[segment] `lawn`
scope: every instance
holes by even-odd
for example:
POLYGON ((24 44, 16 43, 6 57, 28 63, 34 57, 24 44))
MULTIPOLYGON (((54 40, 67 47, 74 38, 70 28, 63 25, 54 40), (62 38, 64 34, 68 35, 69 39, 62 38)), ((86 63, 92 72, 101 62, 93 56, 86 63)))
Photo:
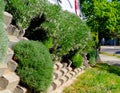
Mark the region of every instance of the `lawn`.
POLYGON ((63 93, 120 93, 120 68, 113 66, 112 66, 102 63, 98 64, 95 67, 87 69, 83 74, 79 76, 75 82, 75 83, 70 86, 66 88, 65 88, 63 93))

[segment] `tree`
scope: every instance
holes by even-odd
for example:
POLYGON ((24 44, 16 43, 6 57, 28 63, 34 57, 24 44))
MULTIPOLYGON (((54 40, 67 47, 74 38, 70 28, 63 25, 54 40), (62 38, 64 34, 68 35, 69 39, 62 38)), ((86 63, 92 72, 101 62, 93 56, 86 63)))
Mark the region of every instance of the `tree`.
POLYGON ((114 1, 110 2, 106 0, 83 0, 85 1, 81 1, 81 6, 83 13, 84 17, 85 15, 86 21, 86 22, 90 27, 93 33, 94 32, 96 33, 97 31, 99 36, 98 37, 100 41, 102 37, 111 38, 108 36, 114 35, 112 36, 116 35, 113 33, 117 33, 120 31, 118 30, 120 27, 118 25, 120 15, 119 10, 120 8, 119 3, 118 1, 114 1))

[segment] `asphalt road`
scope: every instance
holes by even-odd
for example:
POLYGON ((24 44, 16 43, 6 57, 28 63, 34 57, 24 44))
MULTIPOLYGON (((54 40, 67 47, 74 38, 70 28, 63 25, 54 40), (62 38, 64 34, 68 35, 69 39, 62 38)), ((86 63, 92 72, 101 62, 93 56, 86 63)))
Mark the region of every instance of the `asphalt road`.
POLYGON ((101 46, 101 52, 105 52, 113 54, 119 54, 120 56, 120 46, 101 46))
MULTIPOLYGON (((100 58, 103 63, 107 63, 107 64, 116 66, 120 67, 120 58, 118 58, 114 56, 110 56, 102 54, 99 54, 100 58)), ((105 52, 113 54, 117 54, 120 55, 120 46, 101 46, 101 52, 105 52)))

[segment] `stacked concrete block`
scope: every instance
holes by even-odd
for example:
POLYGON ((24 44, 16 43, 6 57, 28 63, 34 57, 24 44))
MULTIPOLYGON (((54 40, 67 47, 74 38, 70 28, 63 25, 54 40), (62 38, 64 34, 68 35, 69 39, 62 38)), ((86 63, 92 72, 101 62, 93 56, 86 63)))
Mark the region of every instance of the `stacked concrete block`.
POLYGON ((24 88, 20 86, 17 86, 14 91, 13 93, 27 93, 27 90, 24 88))
POLYGON ((81 72, 82 72, 83 69, 84 71, 84 67, 73 69, 71 68, 69 64, 65 63, 62 63, 58 62, 54 64, 54 70, 53 81, 47 92, 48 93, 57 93, 59 92, 55 92, 62 86, 63 86, 68 82, 74 78, 81 72))
POLYGON ((20 79, 14 72, 7 71, 5 74, 0 77, 0 87, 3 89, 7 89, 11 91, 12 93, 18 84, 20 79))
POLYGON ((7 69, 7 64, 5 63, 0 63, 0 78, 2 76, 7 69))
POLYGON ((12 17, 13 19, 12 15, 7 12, 4 12, 4 27, 7 33, 7 34, 9 41, 9 47, 5 56, 5 58, 4 58, 2 63, 0 63, 0 93, 27 93, 25 88, 20 87, 18 84, 20 80, 19 76, 17 75, 16 75, 15 71, 17 67, 17 63, 16 62, 12 60, 14 53, 14 51, 12 49, 15 44, 20 41, 18 37, 17 36, 19 35, 19 31, 15 30, 17 29, 15 26, 11 25, 12 17))
POLYGON ((10 60, 7 64, 8 68, 11 72, 14 72, 16 69, 18 65, 14 60, 10 60))
POLYGON ((0 93, 12 93, 10 90, 6 89, 5 90, 1 90, 0 93))
POLYGON ((10 48, 8 48, 7 52, 3 61, 4 63, 8 63, 12 58, 14 54, 13 50, 10 48))
POLYGON ((8 35, 9 42, 9 46, 12 50, 14 46, 14 45, 19 42, 19 40, 16 36, 8 35))
POLYGON ((12 20, 13 16, 9 13, 8 12, 4 12, 4 28, 7 29, 7 28, 10 24, 12 20))

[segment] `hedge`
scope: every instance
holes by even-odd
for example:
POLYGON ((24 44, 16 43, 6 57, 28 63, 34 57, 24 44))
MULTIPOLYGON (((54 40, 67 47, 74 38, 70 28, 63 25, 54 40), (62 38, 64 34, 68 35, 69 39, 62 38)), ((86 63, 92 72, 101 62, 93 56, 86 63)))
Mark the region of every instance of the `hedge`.
POLYGON ((18 65, 17 72, 21 79, 22 84, 28 86, 28 88, 32 90, 32 93, 40 93, 42 91, 46 91, 47 89, 50 85, 52 80, 53 70, 53 64, 49 53, 47 48, 41 43, 37 41, 20 41, 20 42, 16 44, 14 48, 15 55, 14 59, 15 58, 18 63, 18 65))
POLYGON ((86 45, 89 38, 90 30, 85 23, 81 21, 81 19, 74 14, 70 13, 66 11, 62 11, 59 6, 53 5, 47 2, 49 1, 45 0, 31 0, 24 2, 22 1, 24 0, 9 0, 6 9, 7 11, 11 11, 14 16, 16 19, 19 26, 23 26, 21 27, 26 29, 26 31, 25 36, 32 40, 37 40, 41 41, 49 48, 52 55, 53 60, 59 60, 65 55, 69 54, 70 51, 79 50, 81 50, 82 51, 86 45))
POLYGON ((0 62, 2 62, 4 57, 6 54, 8 46, 8 40, 6 32, 3 25, 3 19, 4 5, 4 0, 0 0, 0 62))

